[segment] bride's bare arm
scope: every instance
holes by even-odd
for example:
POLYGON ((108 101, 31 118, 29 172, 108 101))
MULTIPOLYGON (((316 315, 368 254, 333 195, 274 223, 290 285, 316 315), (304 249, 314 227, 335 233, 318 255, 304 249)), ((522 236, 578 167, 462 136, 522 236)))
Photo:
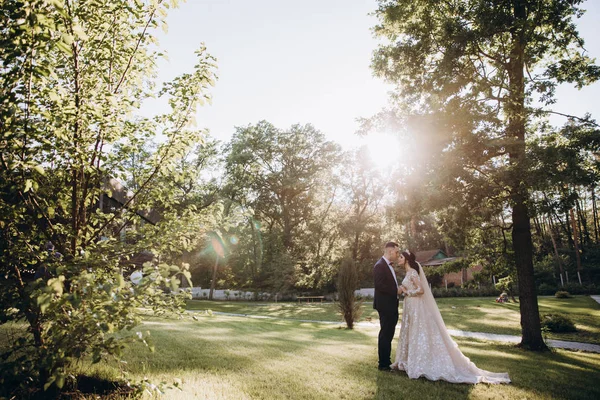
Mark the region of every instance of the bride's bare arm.
POLYGON ((421 285, 421 283, 419 277, 417 273, 412 273, 409 278, 409 279, 416 289, 412 290, 408 290, 406 291, 406 295, 410 297, 419 296, 425 293, 421 285))

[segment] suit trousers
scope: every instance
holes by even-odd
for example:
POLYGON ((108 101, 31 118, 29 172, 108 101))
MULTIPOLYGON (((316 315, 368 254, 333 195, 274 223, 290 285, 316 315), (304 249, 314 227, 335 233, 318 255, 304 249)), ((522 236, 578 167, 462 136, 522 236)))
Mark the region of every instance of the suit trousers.
POLYGON ((396 307, 395 311, 382 312, 378 310, 380 322, 380 330, 378 338, 378 351, 379 363, 378 367, 381 368, 389 367, 391 364, 391 344, 394 337, 396 327, 399 317, 398 309, 396 307))

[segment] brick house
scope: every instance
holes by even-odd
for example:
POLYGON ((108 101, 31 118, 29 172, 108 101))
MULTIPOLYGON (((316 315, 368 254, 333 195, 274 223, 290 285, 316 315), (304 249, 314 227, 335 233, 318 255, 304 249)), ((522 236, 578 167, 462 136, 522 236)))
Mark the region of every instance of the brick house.
MULTIPOLYGON (((459 287, 465 283, 473 279, 475 273, 482 271, 482 265, 476 265, 468 268, 464 268, 458 272, 446 273, 440 280, 431 280, 434 282, 431 282, 433 286, 442 287, 454 286, 459 287)), ((427 268, 433 268, 458 259, 458 257, 448 257, 444 251, 440 249, 433 250, 428 250, 417 252, 415 253, 416 259, 423 267, 427 275, 427 268)))

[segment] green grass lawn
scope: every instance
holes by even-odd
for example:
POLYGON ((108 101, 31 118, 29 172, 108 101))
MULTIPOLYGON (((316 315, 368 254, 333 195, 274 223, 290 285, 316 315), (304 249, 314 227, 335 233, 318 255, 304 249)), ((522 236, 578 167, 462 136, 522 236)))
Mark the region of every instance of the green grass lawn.
MULTIPOLYGON (((170 388, 161 399, 457 399, 600 399, 598 380, 600 374, 600 354, 595 354, 557 350, 540 354, 528 352, 509 345, 459 338, 457 342, 464 353, 481 368, 497 372, 508 372, 513 382, 509 385, 473 385, 432 382, 423 379, 411 380, 403 373, 379 372, 376 368, 377 328, 364 327, 348 330, 335 326, 286 320, 263 320, 239 317, 198 315, 198 321, 148 318, 141 329, 150 329, 156 349, 156 353, 149 353, 140 346, 129 349, 125 358, 128 362, 126 368, 133 379, 146 377, 155 382, 172 382, 175 378, 183 380, 182 391, 170 388)), ((82 367, 82 373, 103 376, 118 376, 118 366, 101 363, 93 366, 82 367)))
MULTIPOLYGON (((503 334, 520 335, 520 324, 519 303, 496 303, 493 298, 485 298, 445 298, 437 299, 438 305, 448 328, 470 331, 503 334)), ((328 303, 271 303, 249 302, 191 300, 186 307, 191 310, 209 310, 241 314, 271 316, 283 318, 325 321, 340 321, 341 317, 337 312, 334 304, 328 303)), ((559 313, 567 315, 575 322, 578 332, 558 334, 549 333, 546 337, 554 339, 577 341, 600 344, 600 305, 588 296, 578 296, 568 299, 558 299, 554 297, 539 296, 538 300, 541 314, 548 313, 559 313)), ((371 302, 364 302, 363 307, 363 313, 361 320, 378 320, 377 312, 372 309, 371 302)))

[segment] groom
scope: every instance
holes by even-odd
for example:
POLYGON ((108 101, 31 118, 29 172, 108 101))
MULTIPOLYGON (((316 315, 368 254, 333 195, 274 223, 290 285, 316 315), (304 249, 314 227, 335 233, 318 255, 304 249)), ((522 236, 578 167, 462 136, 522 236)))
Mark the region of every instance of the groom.
POLYGON ((398 284, 395 272, 393 268, 392 263, 397 261, 399 254, 399 245, 393 242, 389 242, 385 245, 383 257, 374 265, 374 284, 375 290, 373 308, 378 311, 380 323, 380 330, 378 340, 378 352, 379 362, 378 366, 379 370, 390 370, 391 360, 391 343, 393 339, 397 322, 399 317, 398 310, 399 303, 397 294, 398 284))

